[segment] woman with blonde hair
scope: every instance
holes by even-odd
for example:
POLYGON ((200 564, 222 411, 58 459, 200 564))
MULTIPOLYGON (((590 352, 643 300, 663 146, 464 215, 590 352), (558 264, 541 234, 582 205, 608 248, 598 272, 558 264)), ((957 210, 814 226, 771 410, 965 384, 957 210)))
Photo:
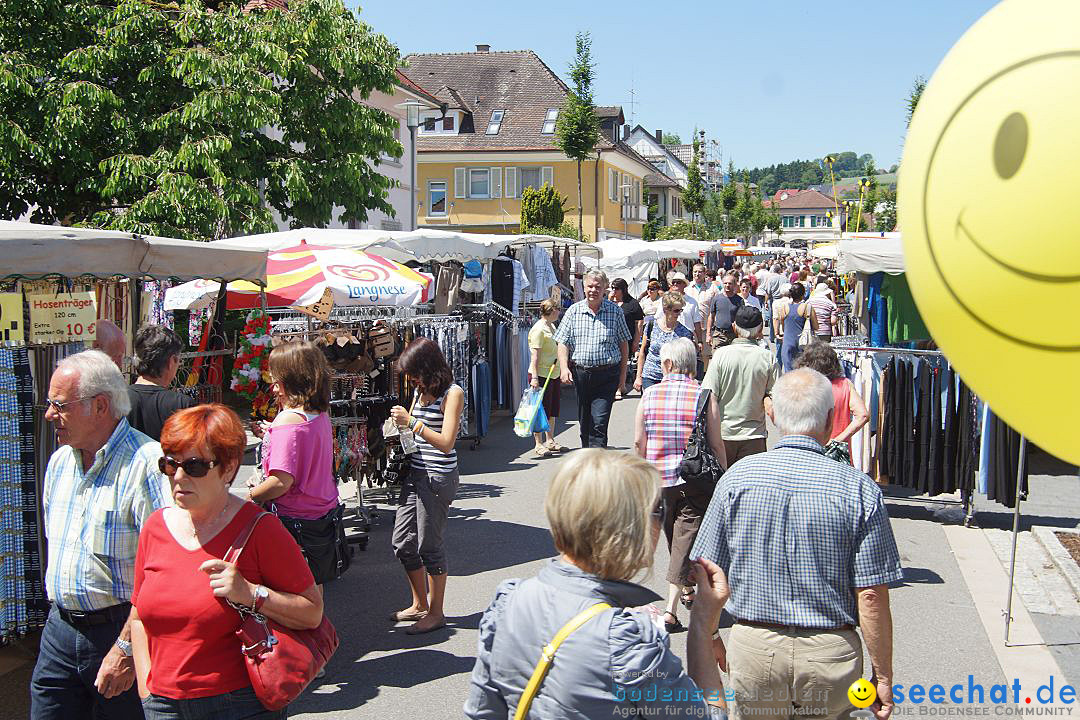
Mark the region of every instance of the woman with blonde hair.
POLYGON ((541 316, 529 331, 528 340, 530 351, 529 377, 531 388, 540 389, 546 384, 542 402, 549 424, 549 429, 546 433, 547 443, 544 443, 544 433, 534 432, 535 454, 540 459, 566 450, 555 441, 555 422, 560 410, 561 382, 560 378, 561 370, 557 355, 557 344, 554 340, 555 325, 560 313, 560 306, 549 298, 540 303, 541 316))
POLYGON ((503 581, 480 621, 478 651, 464 712, 467 718, 512 717, 521 708, 529 718, 609 717, 615 714, 658 714, 675 704, 679 715, 702 717, 711 712, 720 717, 725 703, 712 636, 729 593, 722 571, 708 560, 697 560, 698 595, 692 611, 688 639, 689 676, 669 646, 666 633, 646 606, 660 597, 630 580, 651 565, 654 549, 651 514, 657 498, 658 476, 651 464, 627 453, 587 448, 563 461, 548 490, 545 507, 558 557, 551 560, 536 577, 503 581), (556 658, 534 693, 528 689, 544 648, 558 635, 565 636, 554 652, 556 658))

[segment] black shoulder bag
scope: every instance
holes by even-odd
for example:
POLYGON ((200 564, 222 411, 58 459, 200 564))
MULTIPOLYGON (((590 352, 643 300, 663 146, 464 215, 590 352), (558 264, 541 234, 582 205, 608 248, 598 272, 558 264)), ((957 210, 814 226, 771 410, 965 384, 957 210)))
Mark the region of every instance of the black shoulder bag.
POLYGON ((678 467, 678 474, 687 484, 697 489, 711 493, 724 471, 715 457, 707 439, 707 414, 708 402, 712 392, 708 389, 703 389, 699 395, 696 409, 695 424, 687 443, 682 460, 678 467))

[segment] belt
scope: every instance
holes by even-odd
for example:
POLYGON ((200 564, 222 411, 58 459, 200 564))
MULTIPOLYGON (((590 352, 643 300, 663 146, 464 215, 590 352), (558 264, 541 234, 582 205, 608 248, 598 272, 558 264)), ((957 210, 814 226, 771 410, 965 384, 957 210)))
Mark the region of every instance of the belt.
POLYGON ((113 606, 91 611, 78 611, 68 610, 56 605, 59 616, 70 625, 78 627, 96 626, 125 621, 130 615, 131 603, 122 603, 113 606))
POLYGON ((604 365, 586 366, 578 364, 573 365, 577 369, 587 371, 595 371, 613 369, 618 367, 620 363, 613 363, 604 365))
POLYGON ((782 632, 834 632, 851 631, 855 630, 855 626, 850 624, 846 624, 835 627, 827 628, 817 628, 793 625, 788 625, 776 623, 761 622, 751 621, 733 618, 735 623, 745 626, 766 629, 782 632))

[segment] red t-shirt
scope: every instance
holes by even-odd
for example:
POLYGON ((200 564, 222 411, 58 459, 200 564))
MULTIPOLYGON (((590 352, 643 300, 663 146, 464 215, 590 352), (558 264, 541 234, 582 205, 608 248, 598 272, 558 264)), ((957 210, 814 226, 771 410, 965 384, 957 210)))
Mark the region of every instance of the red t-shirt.
MULTIPOLYGON (((251 686, 235 632, 240 627, 240 615, 225 600, 213 597, 208 575, 198 569, 207 559, 222 559, 237 536, 261 508, 247 502, 225 528, 198 550, 188 551, 173 538, 159 509, 148 518, 139 538, 132 601, 145 628, 148 641, 151 667, 148 679, 149 692, 175 700, 214 696, 251 686)), ((278 591, 299 594, 314 585, 313 576, 296 543, 275 515, 260 519, 238 561, 240 573, 249 581, 278 591)))

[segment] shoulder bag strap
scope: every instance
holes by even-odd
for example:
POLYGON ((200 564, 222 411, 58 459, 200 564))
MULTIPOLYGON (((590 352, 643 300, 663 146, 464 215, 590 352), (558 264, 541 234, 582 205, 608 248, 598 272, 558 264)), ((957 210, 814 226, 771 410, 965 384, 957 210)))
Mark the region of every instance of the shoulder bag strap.
POLYGON ((613 607, 607 603, 603 602, 591 606, 574 617, 559 630, 550 643, 543 648, 541 657, 519 701, 514 716, 514 720, 524 720, 528 715, 532 702, 549 670, 557 650, 569 635, 598 614, 613 607))
POLYGON ((707 388, 702 388, 698 396, 696 410, 694 428, 687 439, 686 445, 684 448, 684 457, 699 430, 704 439, 704 426, 707 422, 707 407, 708 401, 711 395, 711 390, 707 388))
POLYGON ((232 544, 226 552, 223 558, 225 562, 235 564, 254 530, 259 520, 263 517, 272 514, 266 511, 259 511, 253 518, 238 534, 232 544))

